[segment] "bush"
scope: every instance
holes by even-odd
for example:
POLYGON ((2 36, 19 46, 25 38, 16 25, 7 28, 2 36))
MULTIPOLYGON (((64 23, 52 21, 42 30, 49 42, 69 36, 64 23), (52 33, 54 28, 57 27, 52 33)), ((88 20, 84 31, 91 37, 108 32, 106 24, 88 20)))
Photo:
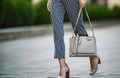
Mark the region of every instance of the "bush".
POLYGON ((115 6, 112 11, 113 14, 112 14, 115 18, 119 18, 120 20, 120 7, 116 6, 115 6))
POLYGON ((19 26, 30 25, 34 23, 35 15, 34 10, 33 12, 32 6, 28 1, 22 0, 1 0, 3 1, 2 4, 1 9, 2 7, 2 14, 0 16, 3 16, 4 18, 3 20, 3 17, 0 21, 1 21, 0 23, 0 25, 1 23, 0 28, 10 27, 19 26))
MULTIPOLYGON (((96 4, 88 4, 86 8, 87 8, 88 13, 91 19, 92 20, 96 20, 109 19, 113 17, 112 12, 111 10, 110 10, 106 7, 102 5, 96 4)), ((84 18, 86 21, 86 16, 84 12, 84 18)))
POLYGON ((13 4, 15 8, 16 10, 17 8, 17 13, 19 18, 17 18, 22 20, 20 20, 21 22, 22 27, 24 25, 32 25, 34 22, 35 16, 35 12, 32 7, 32 4, 24 0, 13 0, 13 4))
POLYGON ((5 4, 4 6, 5 2, 4 4, 5 1, 4 0, 0 0, 0 27, 1 27, 4 21, 5 17, 5 8, 4 10, 5 4))
MULTIPOLYGON (((38 3, 34 5, 33 5, 29 2, 32 0, 0 0, 0 28, 12 27, 21 26, 33 25, 42 24, 47 24, 51 22, 50 15, 50 14, 47 10, 47 5, 46 7, 47 1, 48 0, 42 0, 38 3)), ((96 4, 88 4, 87 7, 86 6, 88 12, 91 19, 92 20, 97 20, 108 19, 112 19, 116 18, 120 19, 120 7, 117 7, 117 6, 112 9, 114 10, 110 10, 106 7, 102 5, 96 4)), ((65 22, 68 22, 69 20, 69 19, 66 13, 65 16, 65 22)), ((84 12, 84 18, 86 21, 86 16, 84 12)))
POLYGON ((6 0, 4 1, 4 5, 5 5, 3 9, 4 9, 4 15, 5 13, 4 19, 4 21, 2 25, 3 26, 5 27, 3 28, 7 27, 16 26, 20 24, 20 20, 18 19, 18 15, 16 10, 14 6, 10 1, 6 0))
POLYGON ((46 5, 48 0, 42 0, 37 4, 35 6, 36 14, 37 16, 36 17, 35 24, 46 24, 51 22, 50 15, 50 14, 47 9, 47 6, 46 5))

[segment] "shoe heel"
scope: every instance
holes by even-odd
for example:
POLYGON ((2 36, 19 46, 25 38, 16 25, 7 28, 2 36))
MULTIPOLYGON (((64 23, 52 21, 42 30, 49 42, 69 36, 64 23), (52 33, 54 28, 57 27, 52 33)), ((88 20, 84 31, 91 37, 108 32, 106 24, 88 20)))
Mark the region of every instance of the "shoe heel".
POLYGON ((98 64, 101 64, 101 60, 99 58, 98 64))
POLYGON ((101 64, 101 61, 99 56, 98 59, 98 64, 101 64))
POLYGON ((70 77, 70 72, 69 69, 66 73, 66 78, 70 78, 69 75, 70 77))

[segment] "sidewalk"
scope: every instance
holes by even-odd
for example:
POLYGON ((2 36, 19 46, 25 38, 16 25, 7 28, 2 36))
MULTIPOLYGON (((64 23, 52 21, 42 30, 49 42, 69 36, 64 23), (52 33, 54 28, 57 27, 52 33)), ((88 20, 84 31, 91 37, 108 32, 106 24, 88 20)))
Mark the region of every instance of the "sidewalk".
MULTIPOLYGON (((50 25, 46 25, 48 26, 44 25, 40 26, 42 25, 38 26, 34 26, 24 27, 13 28, 5 29, 0 29, 0 41, 12 40, 15 39, 24 38, 36 36, 49 34, 52 33, 52 26, 50 25)), ((94 27, 99 27, 110 26, 120 24, 120 20, 104 20, 100 21, 94 21, 92 22, 94 27)), ((64 29, 66 30, 64 31, 68 31, 72 29, 71 24, 69 23, 65 23, 64 29)), ((89 27, 87 26, 89 26, 88 23, 85 22, 85 26, 89 27)))

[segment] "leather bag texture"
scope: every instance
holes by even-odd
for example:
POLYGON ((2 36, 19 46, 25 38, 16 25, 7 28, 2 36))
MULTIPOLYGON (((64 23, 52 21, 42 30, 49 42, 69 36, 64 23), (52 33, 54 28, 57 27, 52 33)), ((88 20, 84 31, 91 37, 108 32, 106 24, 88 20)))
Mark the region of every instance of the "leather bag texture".
MULTIPOLYGON (((88 14, 86 9, 85 7, 85 12, 89 22, 91 28, 92 34, 91 36, 78 36, 77 34, 77 37, 74 32, 73 34, 72 38, 71 36, 70 39, 69 52, 69 56, 72 57, 84 57, 97 56, 97 52, 96 39, 94 34, 93 27, 88 14)), ((78 22, 80 17, 81 11, 82 13, 82 8, 80 8, 78 16, 74 27, 73 30, 75 33, 75 31, 77 27, 78 22)))
POLYGON ((89 36, 91 37, 85 36, 78 36, 80 37, 73 36, 75 37, 71 37, 70 40, 70 44, 69 53, 70 51, 69 56, 72 57, 85 57, 92 56, 96 56, 97 54, 96 40, 94 36, 89 36))

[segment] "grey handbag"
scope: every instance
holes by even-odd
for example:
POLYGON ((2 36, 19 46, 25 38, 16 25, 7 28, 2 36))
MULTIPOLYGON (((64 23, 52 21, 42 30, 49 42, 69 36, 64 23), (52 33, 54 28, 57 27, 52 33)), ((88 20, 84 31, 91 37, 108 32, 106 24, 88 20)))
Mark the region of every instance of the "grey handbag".
MULTIPOLYGON (((94 35, 93 26, 92 25, 88 14, 86 9, 85 7, 85 12, 87 17, 92 31, 92 35, 90 36, 78 36, 77 34, 77 37, 74 33, 73 35, 70 39, 69 54, 70 57, 84 57, 97 56, 97 50, 96 43, 96 39, 94 35)), ((79 11, 79 12, 76 23, 73 30, 74 32, 76 28, 79 20, 82 9, 82 7, 79 11)))

